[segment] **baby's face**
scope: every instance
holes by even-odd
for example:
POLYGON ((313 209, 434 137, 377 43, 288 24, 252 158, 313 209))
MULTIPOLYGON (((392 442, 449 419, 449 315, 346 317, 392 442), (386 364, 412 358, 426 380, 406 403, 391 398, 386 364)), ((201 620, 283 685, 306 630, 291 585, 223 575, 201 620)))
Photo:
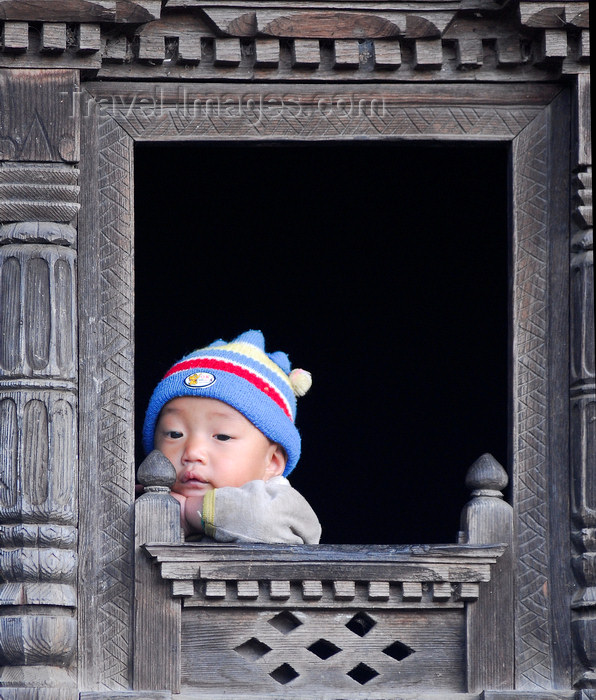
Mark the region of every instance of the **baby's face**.
POLYGON ((177 478, 172 490, 185 496, 203 496, 207 491, 226 486, 240 486, 252 480, 266 480, 282 473, 285 467, 285 459, 281 447, 267 439, 256 427, 234 408, 216 399, 192 397, 177 397, 167 403, 162 410, 155 430, 155 445, 172 463, 176 470, 177 478))

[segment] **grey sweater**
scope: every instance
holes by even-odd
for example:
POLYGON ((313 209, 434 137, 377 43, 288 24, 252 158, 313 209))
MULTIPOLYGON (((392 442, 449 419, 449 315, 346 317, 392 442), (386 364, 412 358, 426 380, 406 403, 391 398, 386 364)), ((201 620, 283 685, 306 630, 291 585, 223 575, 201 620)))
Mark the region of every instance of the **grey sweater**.
POLYGON ((301 494, 290 486, 289 481, 280 475, 266 481, 258 480, 252 481, 240 487, 223 487, 208 492, 204 498, 202 515, 205 534, 204 541, 280 543, 295 544, 318 544, 321 534, 321 527, 317 517, 311 507, 301 494))

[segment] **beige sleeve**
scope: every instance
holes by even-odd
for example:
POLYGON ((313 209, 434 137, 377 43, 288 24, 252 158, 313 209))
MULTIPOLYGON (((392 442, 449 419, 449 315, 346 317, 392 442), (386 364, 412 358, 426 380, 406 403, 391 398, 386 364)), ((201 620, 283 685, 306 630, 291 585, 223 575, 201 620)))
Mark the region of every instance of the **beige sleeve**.
POLYGON ((321 526, 313 510, 301 494, 291 487, 286 478, 276 477, 266 482, 260 480, 252 481, 240 487, 225 487, 208 492, 203 501, 203 523, 205 535, 219 542, 249 542, 303 544, 318 544, 321 534, 321 526))

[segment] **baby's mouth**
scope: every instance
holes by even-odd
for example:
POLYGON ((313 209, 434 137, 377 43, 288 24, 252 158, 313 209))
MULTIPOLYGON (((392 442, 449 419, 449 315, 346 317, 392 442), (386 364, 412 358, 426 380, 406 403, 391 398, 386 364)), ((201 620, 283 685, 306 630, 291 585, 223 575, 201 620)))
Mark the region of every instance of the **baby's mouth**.
POLYGON ((194 488, 199 489, 204 489, 209 486, 209 482, 198 475, 192 473, 188 473, 183 475, 181 481, 184 487, 192 489, 194 488))

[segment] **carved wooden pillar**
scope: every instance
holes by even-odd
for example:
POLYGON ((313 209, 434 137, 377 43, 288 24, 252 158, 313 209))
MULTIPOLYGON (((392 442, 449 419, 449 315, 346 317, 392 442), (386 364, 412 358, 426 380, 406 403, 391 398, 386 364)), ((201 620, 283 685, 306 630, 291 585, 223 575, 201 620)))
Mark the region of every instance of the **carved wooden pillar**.
POLYGON ((571 500, 572 515, 573 569, 579 588, 573 601, 572 631, 576 655, 574 682, 577 688, 596 688, 596 473, 592 462, 596 448, 596 406, 594 350, 594 295, 591 144, 590 123, 590 86, 589 75, 582 75, 578 77, 577 102, 578 149, 576 171, 576 205, 573 212, 574 228, 571 244, 571 374, 570 421, 572 489, 571 500))
POLYGON ((76 71, 2 70, 0 74, 0 243, 0 481, 0 693, 3 699, 21 697, 76 698, 75 658, 77 634, 76 607, 77 541, 77 449, 76 230, 73 225, 78 209, 78 170, 71 164, 78 160, 78 126, 69 97, 77 85, 76 71))

